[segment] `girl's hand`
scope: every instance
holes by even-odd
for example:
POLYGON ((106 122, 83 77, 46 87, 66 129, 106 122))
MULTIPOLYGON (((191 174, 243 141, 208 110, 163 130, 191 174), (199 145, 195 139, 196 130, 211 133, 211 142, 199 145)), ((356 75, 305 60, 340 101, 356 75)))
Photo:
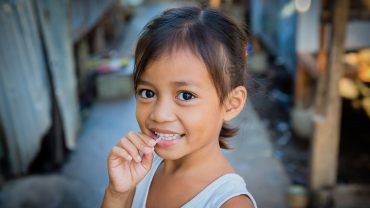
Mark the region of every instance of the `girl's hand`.
POLYGON ((141 181, 144 177, 149 171, 152 165, 154 148, 156 141, 152 138, 148 136, 141 133, 130 132, 118 142, 116 146, 113 147, 109 155, 108 160, 109 188, 108 188, 116 193, 125 193, 135 188, 139 181, 141 181))

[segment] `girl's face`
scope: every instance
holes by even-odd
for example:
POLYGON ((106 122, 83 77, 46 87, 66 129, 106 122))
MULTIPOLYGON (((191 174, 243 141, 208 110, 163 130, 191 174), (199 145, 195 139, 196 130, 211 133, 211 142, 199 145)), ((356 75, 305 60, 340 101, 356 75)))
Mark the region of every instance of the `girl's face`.
POLYGON ((156 152, 162 157, 168 159, 177 159, 194 152, 200 151, 209 148, 218 147, 218 139, 220 130, 224 120, 225 110, 220 101, 214 85, 204 63, 188 50, 178 50, 162 56, 147 67, 139 81, 137 89, 136 107, 136 117, 142 132, 156 139, 160 139, 156 147, 156 152))

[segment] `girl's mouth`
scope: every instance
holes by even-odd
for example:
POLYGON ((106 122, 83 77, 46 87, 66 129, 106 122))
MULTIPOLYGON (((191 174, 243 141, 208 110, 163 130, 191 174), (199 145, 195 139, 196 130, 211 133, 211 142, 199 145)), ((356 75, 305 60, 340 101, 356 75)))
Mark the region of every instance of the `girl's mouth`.
POLYGON ((157 142, 157 146, 165 148, 170 147, 174 145, 180 141, 183 136, 185 136, 185 134, 175 134, 177 133, 169 134, 161 133, 154 131, 155 138, 154 138, 157 142))
POLYGON ((154 133, 156 137, 156 140, 168 140, 166 141, 178 139, 178 138, 182 136, 179 134, 166 134, 155 132, 154 133))

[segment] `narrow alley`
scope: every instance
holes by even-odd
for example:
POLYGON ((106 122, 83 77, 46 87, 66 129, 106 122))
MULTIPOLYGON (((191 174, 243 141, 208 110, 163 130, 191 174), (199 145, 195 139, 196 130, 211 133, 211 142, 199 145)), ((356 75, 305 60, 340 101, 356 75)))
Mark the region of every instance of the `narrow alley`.
POLYGON ((136 101, 133 89, 132 76, 134 65, 134 51, 140 31, 149 20, 170 8, 193 5, 216 7, 247 26, 249 38, 246 48, 249 78, 247 102, 241 114, 230 122, 240 130, 230 141, 232 149, 222 151, 238 174, 242 176, 260 208, 361 208, 370 207, 370 184, 368 176, 370 172, 369 132, 370 106, 370 41, 363 35, 370 31, 370 2, 366 0, 356 1, 340 0, 336 3, 324 0, 285 0, 269 2, 258 0, 199 1, 162 0, 55 1, 18 1, 2 0, 0 4, 0 32, 4 37, 0 39, 0 161, 0 208, 85 208, 100 207, 108 184, 107 159, 109 153, 118 140, 131 131, 139 131, 135 113, 136 101), (328 30, 328 25, 348 35, 347 39, 328 30), (343 72, 343 77, 333 76, 338 72, 343 72))

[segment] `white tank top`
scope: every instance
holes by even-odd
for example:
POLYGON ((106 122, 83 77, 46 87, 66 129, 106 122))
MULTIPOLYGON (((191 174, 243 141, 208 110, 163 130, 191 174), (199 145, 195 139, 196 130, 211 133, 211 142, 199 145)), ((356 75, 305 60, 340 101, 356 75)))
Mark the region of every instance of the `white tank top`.
MULTIPOLYGON (((258 208, 253 197, 246 188, 246 185, 242 177, 234 173, 230 173, 222 176, 217 179, 210 184, 199 193, 193 198, 184 205, 183 204, 182 208, 195 208, 193 207, 212 208, 221 207, 226 201, 233 197, 240 195, 244 195, 248 196, 251 200, 253 204, 254 208, 258 208)), ((135 208, 145 208, 150 185, 156 171, 163 159, 158 156, 154 153, 154 159, 151 170, 148 173, 144 178, 136 187, 135 195, 133 200, 132 207, 135 208)))

